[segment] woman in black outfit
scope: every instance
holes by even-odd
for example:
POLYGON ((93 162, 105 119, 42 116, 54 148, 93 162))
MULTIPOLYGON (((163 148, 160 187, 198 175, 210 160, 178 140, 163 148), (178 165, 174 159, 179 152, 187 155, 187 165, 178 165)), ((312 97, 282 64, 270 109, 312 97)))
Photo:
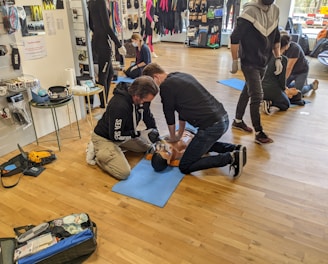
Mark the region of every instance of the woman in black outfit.
MULTIPOLYGON (((111 57, 112 55, 111 39, 118 48, 118 52, 123 56, 126 55, 126 50, 124 46, 122 46, 110 25, 110 17, 111 13, 108 6, 106 4, 105 0, 91 0, 88 2, 89 16, 89 24, 90 28, 93 33, 92 39, 98 60, 99 73, 98 76, 98 83, 104 86, 105 94, 105 100, 107 103, 109 90, 112 78, 114 74, 111 57)), ((103 97, 103 93, 100 93, 101 108, 105 108, 103 97)))

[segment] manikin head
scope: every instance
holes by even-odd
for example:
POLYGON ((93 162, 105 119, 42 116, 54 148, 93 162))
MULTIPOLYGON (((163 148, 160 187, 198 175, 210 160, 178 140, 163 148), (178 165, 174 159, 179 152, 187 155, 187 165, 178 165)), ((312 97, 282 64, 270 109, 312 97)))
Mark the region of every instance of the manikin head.
POLYGON ((274 0, 262 0, 262 4, 265 5, 269 5, 273 4, 274 0))
POLYGON ((151 164, 155 171, 158 172, 165 170, 168 166, 167 159, 164 158, 159 152, 155 152, 152 157, 151 162, 151 164))

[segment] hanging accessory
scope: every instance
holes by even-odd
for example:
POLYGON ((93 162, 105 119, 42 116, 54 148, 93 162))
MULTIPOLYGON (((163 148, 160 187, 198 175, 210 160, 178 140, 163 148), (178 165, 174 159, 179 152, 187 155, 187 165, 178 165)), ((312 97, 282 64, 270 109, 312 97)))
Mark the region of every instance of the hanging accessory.
POLYGON ((24 99, 24 97, 22 93, 16 93, 16 94, 8 96, 7 99, 8 104, 11 110, 10 110, 15 122, 19 125, 24 125, 23 129, 29 127, 32 123, 31 124, 31 119, 29 113, 27 112, 26 105, 24 99))
POLYGON ((139 0, 134 0, 134 5, 135 9, 138 9, 139 7, 139 0))
POLYGON ((20 69, 21 61, 21 60, 18 48, 12 47, 12 51, 11 56, 12 66, 14 70, 18 70, 20 69))
POLYGON ((131 0, 127 0, 127 8, 130 9, 132 7, 131 2, 131 0))
POLYGON ((5 45, 0 45, 0 56, 5 56, 7 54, 8 50, 5 45))
POLYGON ((18 12, 16 7, 12 5, 5 5, 1 7, 1 10, 3 14, 3 23, 4 27, 8 33, 9 34, 11 34, 15 32, 19 27, 19 19, 18 12))
POLYGON ((5 96, 7 93, 7 86, 0 86, 0 96, 5 96))

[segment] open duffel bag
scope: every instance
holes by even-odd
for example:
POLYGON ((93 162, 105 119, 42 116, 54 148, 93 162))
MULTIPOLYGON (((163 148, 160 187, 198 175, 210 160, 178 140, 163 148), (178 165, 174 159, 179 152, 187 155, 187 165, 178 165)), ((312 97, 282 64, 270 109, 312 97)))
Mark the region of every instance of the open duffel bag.
POLYGON ((97 246, 96 235, 96 224, 90 220, 89 216, 85 213, 81 213, 79 214, 73 214, 41 224, 37 226, 29 226, 14 228, 14 230, 17 236, 17 246, 15 250, 14 259, 18 264, 29 264, 33 263, 52 264, 65 263, 70 264, 77 263, 81 263, 85 260, 95 251, 97 246), (26 232, 21 233, 22 229, 27 230, 26 232))

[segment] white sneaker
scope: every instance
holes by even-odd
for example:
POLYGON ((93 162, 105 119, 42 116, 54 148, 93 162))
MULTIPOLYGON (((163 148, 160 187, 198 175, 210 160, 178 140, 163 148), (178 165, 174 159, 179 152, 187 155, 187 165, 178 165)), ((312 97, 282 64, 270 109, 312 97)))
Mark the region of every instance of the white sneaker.
POLYGON ((272 115, 281 110, 277 107, 275 106, 270 106, 269 111, 269 115, 272 115))
POLYGON ((95 157, 94 146, 91 140, 88 144, 86 151, 86 160, 89 165, 95 165, 96 163, 95 157))
POLYGON ((313 89, 315 92, 318 88, 319 82, 318 80, 314 80, 312 84, 313 89))
POLYGON ((261 108, 262 112, 268 115, 270 115, 270 113, 271 101, 265 100, 263 100, 261 104, 261 108))

